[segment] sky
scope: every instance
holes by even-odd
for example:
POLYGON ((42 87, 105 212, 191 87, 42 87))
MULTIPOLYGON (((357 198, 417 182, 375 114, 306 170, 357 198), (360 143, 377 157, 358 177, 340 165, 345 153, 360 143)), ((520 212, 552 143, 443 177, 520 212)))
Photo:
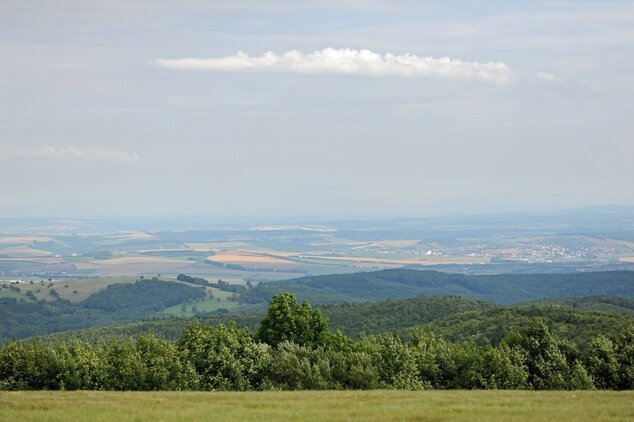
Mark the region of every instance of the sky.
POLYGON ((546 210, 605 204, 634 205, 634 1, 386 1, 374 0, 302 1, 235 1, 1 0, 0 5, 0 217, 96 217, 161 216, 257 217, 411 215, 546 210))

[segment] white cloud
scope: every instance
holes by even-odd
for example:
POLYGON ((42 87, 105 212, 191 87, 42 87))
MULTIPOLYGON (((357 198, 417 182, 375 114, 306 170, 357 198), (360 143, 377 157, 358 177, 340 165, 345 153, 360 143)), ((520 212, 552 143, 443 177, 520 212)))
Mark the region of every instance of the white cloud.
POLYGON ((141 159, 137 153, 120 150, 105 149, 96 147, 80 148, 72 146, 64 146, 60 147, 54 146, 38 146, 36 147, 21 147, 9 149, 5 149, 5 151, 0 151, 0 158, 9 159, 40 159, 63 160, 104 161, 102 162, 135 162, 141 159))
POLYGON ((506 82, 510 77, 510 68, 502 62, 467 62, 446 57, 441 58, 421 57, 411 54, 395 55, 391 53, 380 54, 366 49, 359 50, 326 48, 306 54, 295 50, 286 52, 280 55, 269 51, 259 56, 251 56, 240 51, 236 55, 217 58, 199 58, 157 59, 152 62, 160 67, 179 70, 222 71, 232 72, 253 71, 268 71, 313 74, 339 74, 381 76, 424 77, 431 76, 455 79, 481 80, 500 83, 506 82))
POLYGON ((544 72, 538 72, 536 75, 538 79, 539 79, 546 82, 564 82, 565 80, 566 79, 559 78, 554 75, 555 74, 544 72))

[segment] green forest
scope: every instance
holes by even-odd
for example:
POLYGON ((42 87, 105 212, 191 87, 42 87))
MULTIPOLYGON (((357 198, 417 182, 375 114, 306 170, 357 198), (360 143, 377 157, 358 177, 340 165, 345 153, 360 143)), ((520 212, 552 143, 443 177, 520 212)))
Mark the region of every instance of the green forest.
POLYGON ((38 340, 9 342, 0 349, 0 388, 7 390, 37 389, 146 390, 245 390, 398 389, 518 389, 541 390, 591 389, 634 389, 634 324, 624 325, 607 334, 594 334, 583 347, 552 332, 542 318, 533 318, 518 330, 509 332, 496 345, 449 341, 422 327, 405 330, 401 335, 389 332, 351 337, 338 330, 331 329, 327 318, 320 309, 312 307, 307 301, 297 302, 295 295, 283 293, 273 297, 256 330, 238 327, 234 324, 207 325, 191 321, 174 342, 152 335, 143 335, 128 339, 104 338, 95 344, 76 339, 58 342, 38 340))
POLYGON ((315 303, 334 303, 372 301, 438 295, 456 295, 466 298, 482 300, 502 304, 508 304, 534 300, 572 296, 586 296, 607 295, 634 298, 634 271, 615 271, 545 274, 515 274, 475 275, 455 274, 429 270, 390 269, 380 271, 304 277, 297 279, 259 284, 240 295, 239 300, 246 303, 260 303, 268 301, 275 293, 288 292, 295 293, 301 300, 306 299, 315 303))
POLYGON ((24 338, 56 332, 112 324, 124 321, 140 320, 148 317, 167 307, 203 298, 207 296, 202 287, 197 287, 156 279, 151 280, 141 280, 131 284, 113 284, 91 295, 80 303, 74 303, 60 298, 50 301, 36 301, 28 296, 0 297, 0 342, 15 338, 24 338))
MULTIPOLYGON (((551 274, 468 275, 398 269, 341 275, 317 276, 243 286, 179 274, 176 281, 155 278, 128 284, 112 284, 79 302, 64 301, 51 286, 48 301, 37 301, 30 290, 26 295, 17 285, 3 289, 0 299, 0 343, 15 338, 20 339, 60 332, 166 317, 164 311, 171 306, 186 305, 193 309, 195 302, 210 297, 205 288, 215 288, 231 294, 232 313, 220 303, 214 311, 195 313, 198 318, 214 323, 234 321, 239 324, 255 330, 269 300, 276 294, 286 292, 294 293, 298 298, 322 306, 334 327, 351 336, 397 330, 423 324, 433 324, 432 328, 453 341, 467 340, 482 343, 498 343, 507 332, 494 328, 503 325, 515 330, 532 317, 540 316, 563 329, 561 335, 573 339, 586 338, 591 329, 623 325, 624 317, 578 314, 570 311, 604 311, 608 313, 632 314, 634 306, 626 304, 634 297, 634 272, 625 271, 551 274), (425 302, 424 297, 453 296, 475 301, 453 300, 436 303, 440 298, 425 302), (398 305, 370 305, 365 302, 397 301, 401 299, 414 299, 398 305), (564 325, 574 325, 569 318, 590 328, 573 328, 571 333, 563 332, 564 325), (502 305, 532 306, 536 309, 521 309, 502 305), (470 318, 455 315, 472 311, 470 318), (385 312, 378 312, 373 306, 385 307, 385 312), (475 331, 474 323, 479 323, 479 335, 475 331), (339 308, 330 306, 336 304, 351 306, 339 308), (568 297, 567 302, 561 302, 561 297, 568 297), (408 311, 398 310, 408 306, 408 311)), ((165 324, 178 326, 177 332, 160 324, 161 329, 171 330, 170 339, 174 339, 187 323, 170 321, 165 324)))
MULTIPOLYGON (((634 316, 630 313, 634 300, 611 297, 562 298, 560 303, 533 303, 513 305, 499 305, 488 302, 468 300, 453 296, 434 296, 400 300, 319 306, 321 311, 329 320, 330 327, 354 339, 364 336, 389 332, 402 336, 411 328, 422 328, 454 342, 471 342, 481 345, 497 345, 506 335, 527 325, 536 318, 540 318, 555 335, 584 347, 592 337, 598 333, 609 334, 634 323, 634 316), (584 309, 578 310, 568 304, 583 301, 584 309), (613 306, 607 311, 603 309, 606 303, 616 303, 622 306, 613 306)), ((193 319, 188 318, 152 318, 144 320, 52 334, 40 339, 49 342, 73 341, 77 339, 91 343, 97 343, 106 338, 124 339, 149 334, 175 342, 193 319)), ((238 327, 256 331, 265 313, 261 312, 237 313, 197 316, 194 320, 204 325, 233 324, 238 327)))

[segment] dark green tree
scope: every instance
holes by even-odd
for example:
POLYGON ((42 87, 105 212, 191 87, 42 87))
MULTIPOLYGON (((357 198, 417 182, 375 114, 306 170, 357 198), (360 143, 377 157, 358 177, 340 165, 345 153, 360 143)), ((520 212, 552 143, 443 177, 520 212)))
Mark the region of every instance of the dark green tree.
POLYGON ((320 344, 328 334, 328 322, 319 309, 312 309, 311 305, 306 301, 299 305, 294 294, 282 293, 274 296, 269 304, 267 315, 262 321, 256 336, 259 340, 270 345, 275 346, 284 341, 289 341, 299 345, 316 346, 320 344))
POLYGON ((270 359, 269 346, 255 341, 248 330, 225 326, 221 324, 217 326, 201 326, 197 322, 189 326, 177 342, 177 347, 185 363, 193 367, 199 379, 199 388, 203 390, 246 390, 259 389, 262 381, 263 369, 268 366, 270 359))
POLYGON ((608 337, 602 335, 596 338, 590 343, 586 356, 585 362, 588 369, 595 381, 596 387, 604 389, 634 389, 634 325, 630 325, 619 332, 608 337))
POLYGON ((522 331, 519 337, 512 337, 506 343, 512 349, 519 348, 521 353, 525 356, 525 363, 528 373, 528 381, 531 387, 538 390, 560 390, 589 389, 593 388, 592 378, 581 363, 575 346, 571 343, 563 340, 551 333, 543 320, 538 318, 522 331))

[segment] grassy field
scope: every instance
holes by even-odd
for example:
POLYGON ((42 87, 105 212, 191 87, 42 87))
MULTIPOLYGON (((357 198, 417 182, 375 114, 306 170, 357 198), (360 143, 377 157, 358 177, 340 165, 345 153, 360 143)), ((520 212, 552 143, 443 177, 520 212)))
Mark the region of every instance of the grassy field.
POLYGON ((70 420, 111 421, 157 421, 168 420, 191 421, 224 420, 273 420, 277 421, 336 420, 392 421, 412 420, 427 421, 559 421, 625 421, 634 419, 634 392, 538 392, 516 391, 428 391, 420 392, 398 391, 328 391, 324 392, 212 392, 0 392, 0 421, 66 421, 70 420))
POLYGON ((32 302, 33 300, 25 295, 25 293, 15 291, 6 289, 2 289, 1 291, 0 289, 0 298, 14 298, 18 300, 22 299, 23 300, 27 302, 32 302))
POLYGON ((62 298, 74 302, 78 302, 85 299, 92 294, 104 289, 109 285, 114 284, 133 283, 139 278, 130 276, 123 277, 109 277, 76 279, 68 279, 56 280, 51 283, 46 280, 43 282, 37 281, 32 284, 22 284, 19 286, 22 292, 32 291, 39 300, 55 300, 56 298, 50 295, 50 289, 52 288, 56 290, 62 298))

